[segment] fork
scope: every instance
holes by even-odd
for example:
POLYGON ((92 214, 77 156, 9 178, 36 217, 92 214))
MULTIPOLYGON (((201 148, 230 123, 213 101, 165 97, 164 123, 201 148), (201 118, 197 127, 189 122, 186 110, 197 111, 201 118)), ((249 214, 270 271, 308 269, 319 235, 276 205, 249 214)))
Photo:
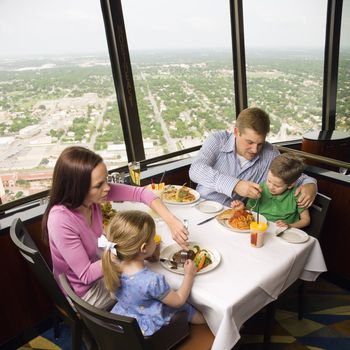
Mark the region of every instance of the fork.
POLYGON ((257 198, 254 205, 250 208, 249 209, 249 210, 252 214, 253 210, 254 208, 255 210, 255 206, 256 208, 259 202, 259 199, 261 198, 257 198))
POLYGON ((183 219, 183 222, 184 226, 186 229, 187 230, 189 226, 189 220, 187 219, 183 219))

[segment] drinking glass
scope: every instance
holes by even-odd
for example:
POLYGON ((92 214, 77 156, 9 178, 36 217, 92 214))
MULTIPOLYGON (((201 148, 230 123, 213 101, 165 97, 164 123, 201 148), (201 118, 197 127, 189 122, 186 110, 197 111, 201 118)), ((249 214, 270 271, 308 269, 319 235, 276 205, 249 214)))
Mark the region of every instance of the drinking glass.
POLYGON ((264 243, 264 236, 267 229, 267 224, 265 223, 260 222, 260 223, 254 221, 250 223, 250 232, 251 242, 251 246, 258 248, 262 247, 264 243))
POLYGON ((339 169, 339 173, 340 173, 344 175, 346 175, 348 171, 348 169, 346 168, 340 167, 339 169))
POLYGON ((129 163, 128 164, 129 172, 131 179, 132 184, 136 186, 140 186, 140 162, 136 161, 134 161, 129 163))

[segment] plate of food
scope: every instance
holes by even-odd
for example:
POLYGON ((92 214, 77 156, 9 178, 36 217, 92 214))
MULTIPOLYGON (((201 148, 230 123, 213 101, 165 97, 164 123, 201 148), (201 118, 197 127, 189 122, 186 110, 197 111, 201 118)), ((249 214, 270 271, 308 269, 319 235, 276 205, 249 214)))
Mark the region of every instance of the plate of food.
POLYGON ((218 212, 223 209, 223 205, 221 203, 213 201, 207 200, 204 201, 199 203, 195 205, 195 208, 200 211, 204 213, 214 213, 218 212))
POLYGON ((289 228, 280 234, 279 233, 278 237, 290 243, 303 243, 307 241, 308 241, 309 237, 307 233, 302 230, 295 228, 289 228))
MULTIPOLYGON (((250 223, 257 220, 257 213, 244 209, 237 209, 231 208, 226 210, 219 214, 216 218, 217 222, 226 228, 232 231, 243 233, 250 233, 250 223)), ((267 223, 267 219, 263 215, 259 214, 259 221, 262 222, 267 223)))
POLYGON ((185 204, 190 204, 196 202, 200 198, 200 194, 196 191, 184 185, 183 186, 173 185, 166 185, 161 197, 162 199, 165 203, 176 204, 184 205, 185 204))
POLYGON ((175 273, 180 274, 184 274, 183 262, 187 259, 193 259, 197 267, 197 274, 202 274, 210 271, 214 269, 219 265, 221 258, 220 254, 217 250, 204 248, 200 244, 193 242, 189 242, 189 247, 188 256, 181 254, 187 251, 181 249, 177 243, 173 244, 166 247, 161 251, 160 258, 160 262, 163 267, 168 270, 175 273))

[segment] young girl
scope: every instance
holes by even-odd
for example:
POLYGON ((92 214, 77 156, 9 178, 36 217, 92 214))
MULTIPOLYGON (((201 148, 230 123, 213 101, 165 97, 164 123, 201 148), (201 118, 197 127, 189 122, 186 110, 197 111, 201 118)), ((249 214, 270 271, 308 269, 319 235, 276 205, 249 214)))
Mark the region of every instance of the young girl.
POLYGON ((107 248, 102 258, 102 262, 105 284, 108 290, 115 294, 118 301, 111 312, 136 318, 144 336, 150 336, 164 325, 168 324, 173 315, 181 310, 187 310, 189 322, 197 324, 205 323, 203 316, 186 301, 190 293, 196 271, 195 263, 191 260, 187 260, 184 266, 184 277, 181 287, 176 291, 171 289, 162 274, 153 272, 145 266, 144 260, 152 255, 156 246, 154 241, 155 229, 155 223, 150 215, 141 211, 125 211, 116 214, 111 221, 107 231, 107 237, 108 241, 107 248))

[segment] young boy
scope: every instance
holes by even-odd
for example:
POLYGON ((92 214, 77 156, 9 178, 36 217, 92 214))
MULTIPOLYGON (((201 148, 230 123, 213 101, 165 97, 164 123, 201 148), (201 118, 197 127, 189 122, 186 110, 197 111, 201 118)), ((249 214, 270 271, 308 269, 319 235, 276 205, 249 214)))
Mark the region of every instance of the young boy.
MULTIPOLYGON (((308 226, 310 222, 309 210, 306 208, 299 208, 295 194, 296 187, 295 183, 302 173, 304 166, 303 160, 294 155, 287 152, 276 157, 271 163, 268 173, 266 182, 261 183, 262 192, 260 199, 249 199, 247 203, 247 208, 253 208, 256 210, 259 205, 259 212, 267 218, 267 220, 275 222, 278 227, 287 227, 302 228, 308 226)), ((233 201, 231 204, 235 209, 243 204, 239 201, 233 201)))

